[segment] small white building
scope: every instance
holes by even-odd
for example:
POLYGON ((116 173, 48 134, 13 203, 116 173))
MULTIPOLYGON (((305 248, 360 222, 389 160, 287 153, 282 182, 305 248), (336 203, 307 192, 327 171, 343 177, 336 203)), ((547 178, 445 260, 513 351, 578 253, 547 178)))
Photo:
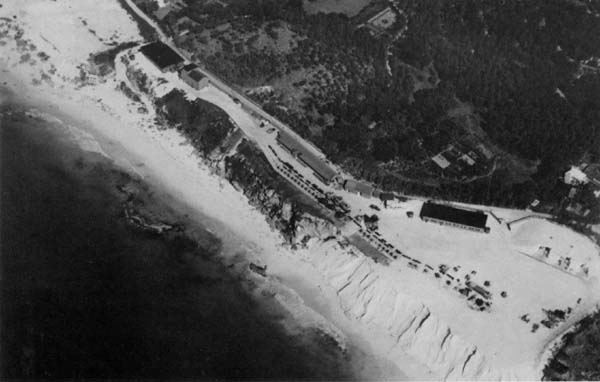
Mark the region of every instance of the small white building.
POLYGON ((371 185, 351 179, 346 179, 343 186, 346 191, 368 198, 372 197, 375 190, 371 185))
POLYGON ((564 175, 564 183, 571 185, 583 185, 588 184, 589 180, 587 176, 580 168, 576 166, 572 166, 570 170, 567 171, 564 175))
POLYGON ((477 147, 482 154, 484 155, 487 160, 491 160, 494 156, 494 154, 482 143, 480 143, 477 147))
POLYGON ((158 3, 159 7, 154 13, 154 15, 158 20, 162 21, 172 12, 178 11, 187 6, 187 4, 182 0, 169 0, 163 1, 158 3))
POLYGON ((390 7, 387 7, 379 13, 368 20, 368 24, 369 23, 378 28, 385 29, 391 27, 396 20, 396 15, 390 7))
POLYGON ((470 156, 466 154, 465 154, 460 157, 460 159, 464 162, 466 162, 469 166, 473 166, 476 162, 470 156))
POLYGON ((433 162, 437 164, 440 168, 445 169, 450 166, 450 162, 441 154, 443 153, 440 153, 435 156, 431 158, 433 162))
POLYGON ((389 7, 387 7, 382 10, 367 20, 365 24, 361 25, 368 27, 372 35, 378 35, 382 33, 387 29, 391 27, 396 21, 396 15, 394 11, 389 7))

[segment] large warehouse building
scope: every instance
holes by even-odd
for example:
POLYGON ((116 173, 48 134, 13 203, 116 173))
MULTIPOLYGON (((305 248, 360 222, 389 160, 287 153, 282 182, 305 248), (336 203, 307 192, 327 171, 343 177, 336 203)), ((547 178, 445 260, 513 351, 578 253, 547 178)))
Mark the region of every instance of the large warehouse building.
POLYGON ((180 66, 184 63, 184 59, 180 55, 167 45, 159 41, 156 41, 140 47, 140 52, 144 54, 157 68, 163 72, 178 70, 180 66))
POLYGON ((456 227, 468 230, 488 233, 490 228, 486 226, 487 216, 485 213, 478 211, 472 211, 441 204, 436 204, 430 201, 426 201, 423 205, 420 212, 420 218, 425 221, 438 223, 444 225, 456 227))
POLYGON ((307 149, 301 144, 290 134, 284 131, 279 131, 277 138, 277 142, 294 156, 302 163, 313 170, 316 177, 326 184, 329 184, 336 175, 336 173, 325 161, 318 157, 307 149))

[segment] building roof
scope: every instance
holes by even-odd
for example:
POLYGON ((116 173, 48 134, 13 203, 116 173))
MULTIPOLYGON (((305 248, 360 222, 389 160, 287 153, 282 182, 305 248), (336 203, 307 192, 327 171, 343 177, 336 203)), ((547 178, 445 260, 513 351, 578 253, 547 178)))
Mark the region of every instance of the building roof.
POLYGON ((204 77, 205 79, 205 75, 198 70, 193 70, 188 73, 189 77, 196 81, 201 81, 204 77))
POLYGON ((494 157, 493 153, 482 143, 481 143, 476 147, 478 147, 480 151, 488 160, 494 157))
POLYGON ((356 193, 360 193, 362 195, 371 196, 374 189, 372 186, 352 179, 347 179, 344 184, 344 189, 350 192, 356 193))
POLYGON ((378 197, 382 200, 389 201, 389 200, 393 200, 395 199, 395 195, 392 193, 386 192, 382 192, 380 196, 378 197))
POLYGON ((355 16, 355 23, 360 26, 367 23, 371 19, 382 13, 386 12, 389 7, 386 2, 372 2, 360 10, 359 14, 355 16))
POLYGON ((446 205, 436 204, 427 200, 423 205, 420 212, 420 218, 426 217, 449 222, 484 229, 486 228, 487 216, 485 213, 478 211, 477 212, 458 208, 446 205))
POLYGON ((185 60, 177 53, 167 45, 159 41, 155 41, 155 42, 147 44, 140 48, 140 51, 158 67, 162 70, 171 66, 180 64, 185 60))
POLYGON ((167 6, 162 7, 157 10, 154 12, 154 16, 158 19, 162 21, 167 15, 176 9, 176 8, 171 5, 167 5, 167 6))
POLYGON ((375 247, 370 242, 358 235, 354 234, 349 237, 349 242, 367 256, 372 258, 378 262, 385 264, 389 264, 389 259, 384 255, 375 247))
POLYGON ((186 6, 185 2, 179 1, 169 1, 165 6, 161 7, 154 12, 154 16, 158 19, 162 21, 168 14, 174 11, 177 11, 181 9, 186 6))
POLYGON ((450 162, 441 154, 443 153, 440 153, 433 157, 432 156, 432 160, 441 168, 444 169, 450 166, 450 162))
POLYGON ((195 69, 198 69, 198 66, 194 63, 190 63, 184 66, 183 66, 182 70, 186 72, 191 71, 195 69))
POLYGON ((569 184, 578 183, 585 183, 589 182, 589 180, 587 176, 579 167, 573 166, 572 165, 571 169, 566 172, 564 181, 569 184))
POLYGON ((584 171, 588 178, 588 179, 599 180, 600 180, 600 164, 591 164, 586 167, 584 171))
POLYGON ((381 11, 370 18, 367 22, 373 26, 380 28, 388 28, 394 23, 396 19, 396 15, 390 7, 387 7, 381 11))
POLYGON ((315 173, 317 175, 327 182, 331 181, 335 177, 336 173, 325 161, 314 154, 297 141, 297 139, 290 134, 284 131, 279 131, 277 139, 279 143, 295 154, 303 163, 312 169, 315 173))
POLYGON ((464 161, 470 166, 474 165, 475 163, 475 161, 467 154, 465 154, 461 156, 460 159, 464 161))
POLYGON ((332 180, 335 176, 336 172, 328 166, 328 165, 315 155, 307 151, 305 151, 299 154, 299 159, 301 160, 314 171, 318 175, 326 181, 328 182, 332 180))

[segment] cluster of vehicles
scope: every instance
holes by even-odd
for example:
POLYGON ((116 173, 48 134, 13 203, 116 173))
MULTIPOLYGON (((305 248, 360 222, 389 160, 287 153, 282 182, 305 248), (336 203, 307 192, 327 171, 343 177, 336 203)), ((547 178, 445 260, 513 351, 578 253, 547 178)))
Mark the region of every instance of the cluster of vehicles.
POLYGON ((318 202, 326 208, 334 212, 336 218, 344 220, 348 219, 348 215, 351 211, 349 206, 341 197, 336 195, 331 192, 327 192, 316 184, 308 180, 289 163, 281 159, 276 152, 270 145, 269 148, 279 161, 277 165, 277 169, 291 180, 296 185, 306 192, 318 202))
MULTIPOLYGON (((430 273, 437 278, 446 278, 445 284, 450 286, 454 283, 460 284, 460 281, 443 269, 438 272, 431 266, 409 256, 405 254, 382 237, 376 229, 366 227, 359 217, 350 216, 351 209, 347 203, 339 196, 324 190, 316 184, 307 179, 288 162, 279 157, 273 147, 267 146, 278 160, 276 167, 278 171, 326 208, 335 213, 336 218, 342 220, 352 220, 359 228, 358 234, 374 247, 378 252, 391 259, 396 260, 402 257, 406 260, 409 268, 416 270, 422 269, 424 273, 430 273)), ((491 304, 490 299, 491 295, 484 289, 475 288, 470 282, 465 287, 460 285, 453 287, 461 294, 467 297, 469 306, 477 310, 489 310, 491 304)), ((370 208, 376 211, 381 211, 379 206, 371 203, 370 208)), ((261 120, 261 127, 266 126, 267 121, 261 120)))
MULTIPOLYGON (((448 287, 454 284, 459 284, 453 288, 466 297, 470 308, 480 311, 485 311, 491 309, 491 293, 484 288, 474 283, 467 278, 465 285, 461 287, 460 279, 458 279, 448 272, 448 267, 441 264, 437 273, 434 268, 428 264, 424 264, 419 260, 411 257, 405 254, 383 238, 381 236, 378 231, 373 229, 363 228, 360 219, 354 217, 350 219, 360 227, 358 233, 381 253, 392 259, 396 260, 401 257, 405 259, 409 268, 416 270, 422 267, 424 273, 430 273, 437 278, 446 278, 445 283, 448 287)), ((507 296, 504 293, 503 297, 507 296)))

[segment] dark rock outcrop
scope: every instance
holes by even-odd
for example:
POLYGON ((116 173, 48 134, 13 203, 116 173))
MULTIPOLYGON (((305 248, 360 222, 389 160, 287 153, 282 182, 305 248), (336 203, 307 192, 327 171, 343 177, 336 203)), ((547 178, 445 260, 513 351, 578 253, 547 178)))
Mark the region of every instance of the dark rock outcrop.
POLYGON ((294 244, 301 239, 298 235, 299 227, 306 225, 306 220, 311 218, 316 220, 325 219, 326 217, 317 205, 292 186, 276 172, 271 167, 263 153, 251 143, 244 140, 239 146, 237 152, 232 156, 225 158, 225 177, 246 195, 252 205, 257 207, 267 218, 273 228, 281 232, 287 242, 294 244))

